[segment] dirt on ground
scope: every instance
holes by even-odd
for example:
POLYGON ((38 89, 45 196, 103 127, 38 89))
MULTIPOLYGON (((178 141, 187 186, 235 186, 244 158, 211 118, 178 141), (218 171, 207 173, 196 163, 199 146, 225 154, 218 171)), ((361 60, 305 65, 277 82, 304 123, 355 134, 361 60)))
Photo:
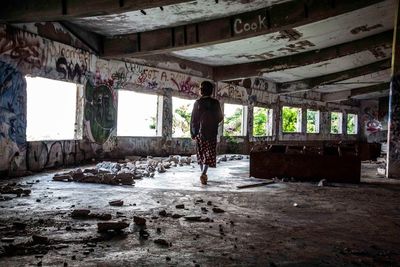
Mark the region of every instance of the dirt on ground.
POLYGON ((299 183, 292 179, 276 179, 274 183, 252 188, 237 189, 238 185, 255 183, 255 179, 248 179, 248 159, 223 162, 209 172, 209 183, 206 187, 200 184, 198 167, 193 164, 176 168, 138 181, 133 185, 111 185, 53 181, 54 172, 48 172, 17 179, 1 181, 2 185, 22 189, 21 194, 4 194, 7 198, 0 202, 0 266, 396 266, 400 265, 400 181, 374 177, 371 173, 358 184, 337 184, 299 183))

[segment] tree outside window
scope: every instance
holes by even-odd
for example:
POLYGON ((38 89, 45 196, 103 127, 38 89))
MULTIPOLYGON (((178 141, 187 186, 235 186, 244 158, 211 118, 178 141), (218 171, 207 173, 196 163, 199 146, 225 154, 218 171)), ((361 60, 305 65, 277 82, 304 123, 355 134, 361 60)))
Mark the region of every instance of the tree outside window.
POLYGON ((317 110, 313 110, 307 109, 307 133, 319 133, 320 119, 320 112, 317 110))
POLYGON ((342 126, 343 114, 340 112, 331 112, 331 133, 334 134, 342 134, 342 126))
POLYGON ((355 114, 347 114, 347 134, 357 134, 358 132, 358 116, 355 114))
POLYGON ((243 134, 243 116, 244 114, 243 109, 244 111, 243 106, 230 104, 225 104, 224 107, 224 136, 242 136, 243 134))
POLYGON ((272 109, 258 107, 254 107, 253 116, 253 136, 257 137, 258 136, 272 136, 272 109))
POLYGON ((285 132, 290 133, 301 132, 301 110, 302 109, 293 107, 283 106, 282 109, 282 126, 283 132, 285 132))
POLYGON ((184 138, 190 137, 190 125, 191 115, 194 103, 194 100, 188 100, 175 97, 172 98, 173 114, 173 120, 172 135, 173 137, 184 138))

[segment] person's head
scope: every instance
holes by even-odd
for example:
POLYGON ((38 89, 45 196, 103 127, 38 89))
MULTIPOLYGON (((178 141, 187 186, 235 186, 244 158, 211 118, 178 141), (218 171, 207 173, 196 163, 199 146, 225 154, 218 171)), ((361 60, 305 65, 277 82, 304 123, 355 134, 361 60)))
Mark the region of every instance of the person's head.
POLYGON ((212 83, 208 81, 203 81, 201 84, 200 92, 202 96, 211 96, 213 92, 214 87, 212 83))

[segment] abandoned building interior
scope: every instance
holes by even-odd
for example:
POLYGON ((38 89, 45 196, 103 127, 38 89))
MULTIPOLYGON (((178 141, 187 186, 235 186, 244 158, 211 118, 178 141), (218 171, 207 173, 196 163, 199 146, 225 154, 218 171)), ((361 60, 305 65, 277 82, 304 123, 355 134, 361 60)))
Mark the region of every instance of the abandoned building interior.
POLYGON ((400 61, 399 0, 116 0, 88 1, 2 0, 0 6, 0 266, 396 266, 400 265, 400 61), (203 81, 210 81, 215 86, 212 97, 219 100, 224 117, 218 128, 217 147, 217 167, 208 169, 208 185, 200 184, 201 171, 197 162, 196 143, 190 136, 191 113, 203 81))

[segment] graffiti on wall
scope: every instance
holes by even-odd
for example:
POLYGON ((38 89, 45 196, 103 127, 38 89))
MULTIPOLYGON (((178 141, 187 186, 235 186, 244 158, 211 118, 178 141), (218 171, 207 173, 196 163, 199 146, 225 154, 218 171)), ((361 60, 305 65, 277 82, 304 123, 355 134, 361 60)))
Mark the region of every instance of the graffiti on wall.
POLYGON ((115 89, 121 89, 130 85, 135 85, 151 91, 170 89, 184 93, 189 95, 198 96, 200 85, 203 79, 179 73, 154 68, 127 62, 120 62, 112 60, 108 61, 100 59, 96 61, 95 83, 99 84, 100 83, 107 84, 115 89))
POLYGON ((116 99, 114 94, 114 90, 109 85, 105 84, 94 85, 89 80, 86 84, 85 93, 85 109, 84 114, 86 129, 88 135, 91 141, 95 142, 98 144, 103 144, 109 139, 111 134, 116 128, 116 112, 117 114, 116 105, 116 99))
POLYGON ((244 87, 226 83, 219 82, 217 88, 217 97, 227 97, 239 100, 246 101, 248 100, 248 93, 246 89, 244 87))
POLYGON ((24 72, 34 75, 57 79, 66 80, 83 83, 83 79, 88 70, 92 60, 89 52, 74 48, 55 42, 44 39, 34 34, 7 26, 0 26, 0 57, 2 61, 6 62, 24 72))
POLYGON ((380 121, 378 119, 378 105, 374 103, 371 103, 370 105, 363 107, 362 112, 363 112, 362 116, 362 120, 364 128, 365 135, 367 136, 375 134, 381 131, 382 129, 382 125, 380 121))
POLYGON ((21 152, 25 150, 26 138, 26 96, 25 98, 26 83, 24 78, 21 73, 8 64, 0 61, 0 165, 2 169, 8 168, 11 159, 21 154, 21 152))
POLYGON ((19 67, 23 65, 28 65, 32 68, 40 69, 45 59, 40 40, 32 34, 14 29, 10 27, 2 26, 0 29, 0 54, 8 56, 13 62, 13 66, 19 67))

